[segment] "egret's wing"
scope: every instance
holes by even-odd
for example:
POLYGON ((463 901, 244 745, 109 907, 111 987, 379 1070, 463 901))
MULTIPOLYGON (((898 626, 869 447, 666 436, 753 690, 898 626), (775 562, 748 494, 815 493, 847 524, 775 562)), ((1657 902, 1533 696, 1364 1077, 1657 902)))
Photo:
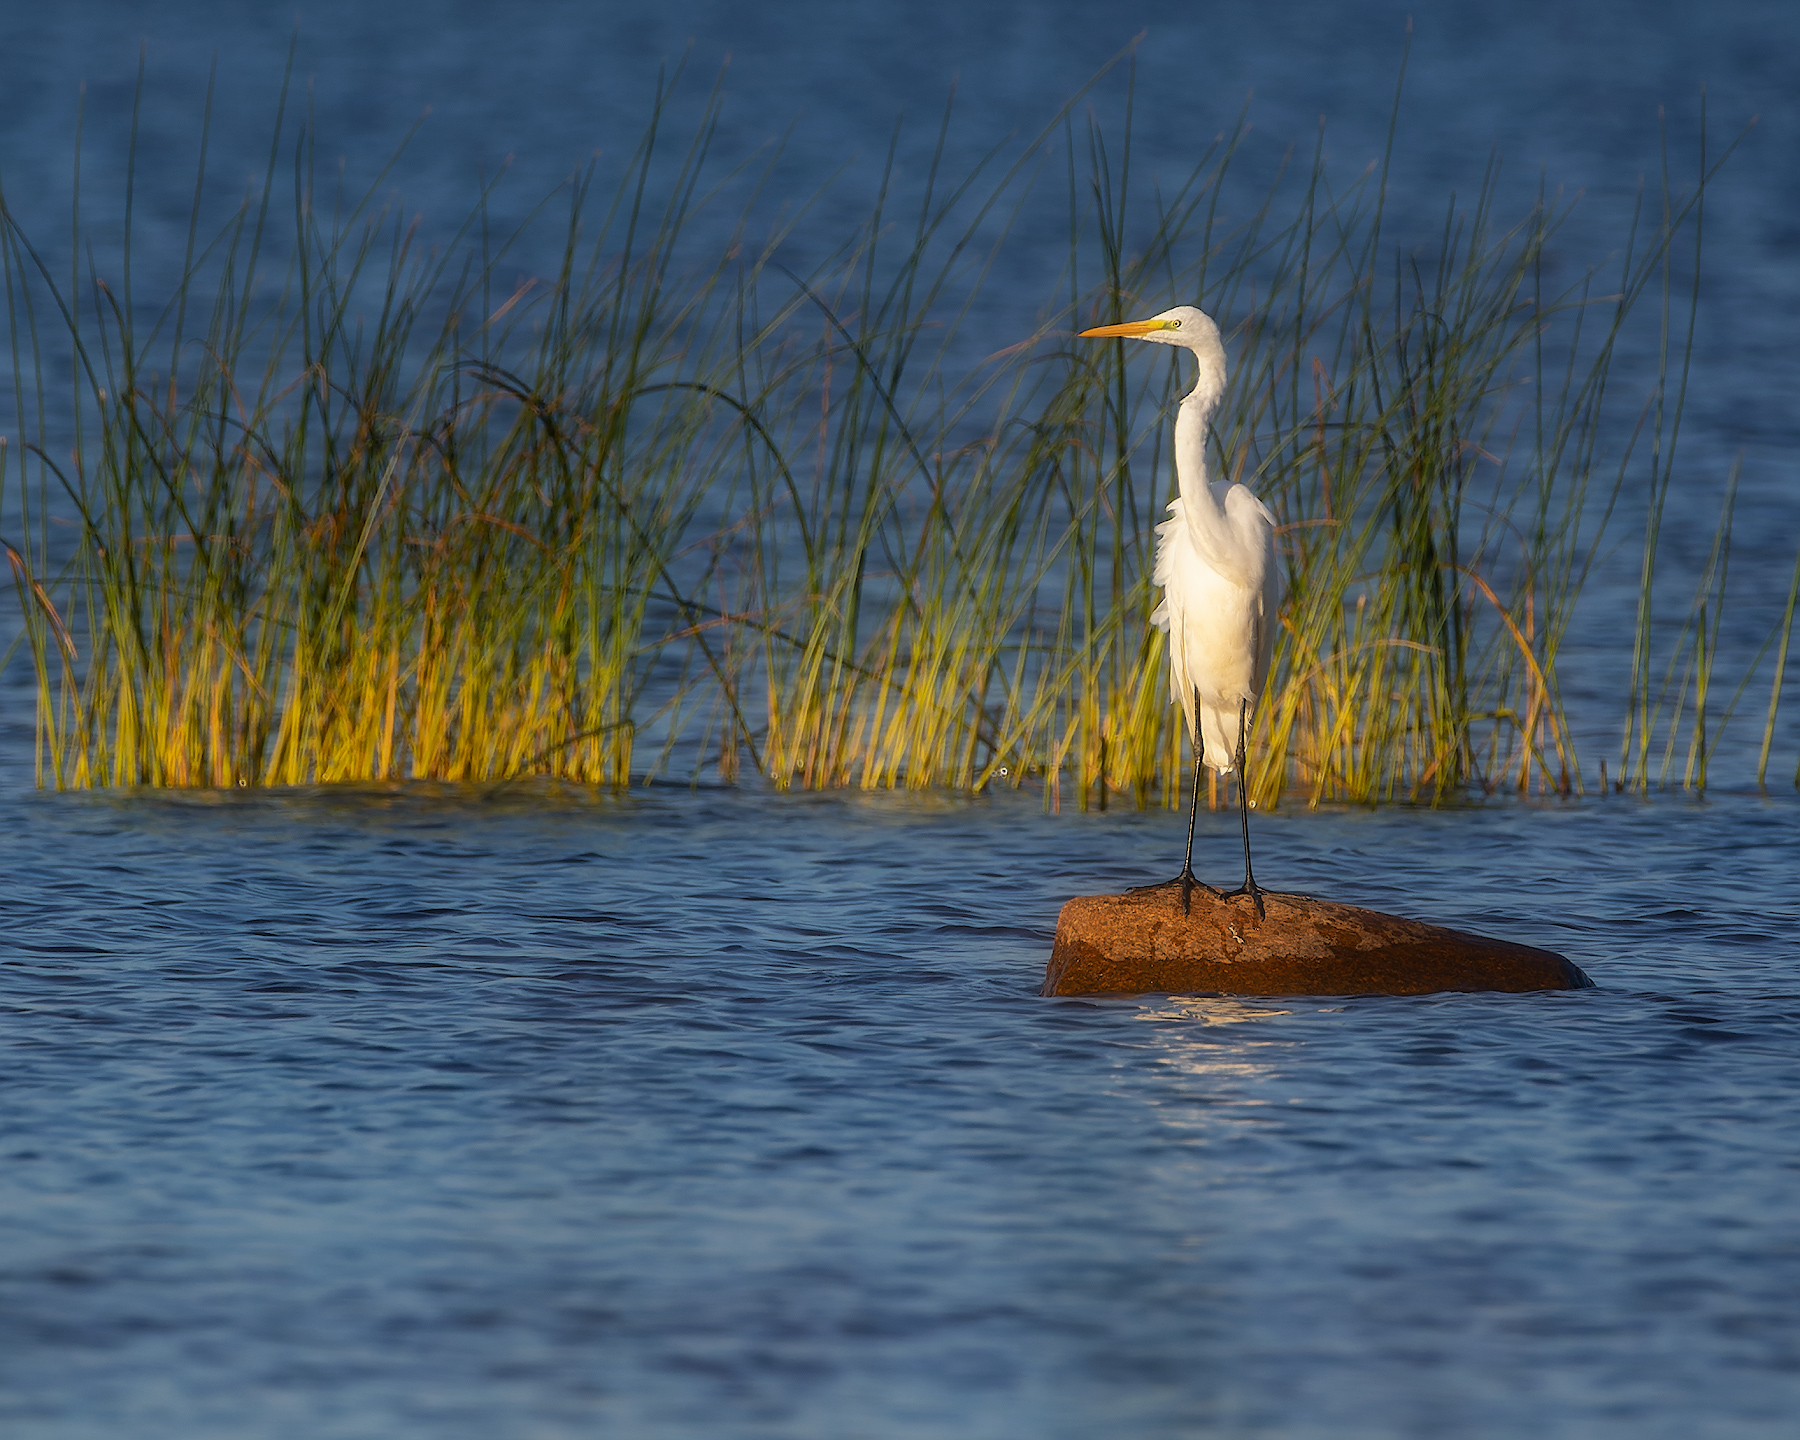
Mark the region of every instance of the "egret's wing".
POLYGON ((1170 629, 1170 614, 1167 593, 1174 563, 1173 552, 1174 546, 1179 543, 1179 532, 1185 523, 1181 508, 1181 502, 1179 497, 1169 504, 1170 519, 1155 526, 1156 542, 1152 582, 1164 590, 1163 598, 1148 618, 1151 624, 1165 631, 1170 629))
POLYGON ((1230 583, 1251 590, 1259 590, 1272 553, 1273 516, 1244 486, 1219 482, 1209 487, 1214 504, 1198 503, 1190 506, 1181 496, 1169 504, 1171 514, 1185 523, 1195 557, 1211 572, 1230 583))

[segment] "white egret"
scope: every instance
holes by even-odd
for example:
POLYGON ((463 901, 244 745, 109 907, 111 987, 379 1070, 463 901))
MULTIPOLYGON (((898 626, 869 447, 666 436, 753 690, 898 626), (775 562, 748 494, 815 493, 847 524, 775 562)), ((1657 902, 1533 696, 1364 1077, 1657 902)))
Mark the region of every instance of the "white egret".
POLYGON ((1174 450, 1179 495, 1168 507, 1171 518, 1158 526, 1154 578, 1164 595, 1150 620, 1167 631, 1172 693, 1181 703, 1194 749, 1194 795, 1190 813, 1186 859, 1180 877, 1184 912, 1197 881, 1190 867, 1202 766, 1221 774, 1238 771, 1245 868, 1244 884, 1223 898, 1248 895, 1261 916, 1264 905, 1251 868, 1244 762, 1250 721, 1267 676, 1280 597, 1280 577, 1274 559, 1275 517, 1244 484, 1207 481, 1206 448, 1211 422, 1222 397, 1226 375, 1225 352, 1216 322, 1194 306, 1179 306, 1144 320, 1080 331, 1085 338, 1125 337, 1188 348, 1199 362, 1197 384, 1178 404, 1174 450))

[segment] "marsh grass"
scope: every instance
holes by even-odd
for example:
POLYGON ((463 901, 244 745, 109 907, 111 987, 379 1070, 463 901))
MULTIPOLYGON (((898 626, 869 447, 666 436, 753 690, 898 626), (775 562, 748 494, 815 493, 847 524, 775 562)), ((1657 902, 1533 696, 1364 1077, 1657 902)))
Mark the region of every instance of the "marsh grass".
MULTIPOLYGON (((1320 147, 1246 206, 1234 176, 1245 128, 1223 134, 1187 177, 1147 194, 1131 171, 1130 132, 1066 110, 1041 137, 952 178, 938 157, 903 196, 892 151, 865 225, 794 270, 796 206, 769 224, 765 170, 714 163, 717 92, 679 144, 661 106, 610 191, 586 170, 533 221, 563 226, 557 266, 508 284, 526 239, 492 241, 486 195, 460 233, 432 248, 378 188, 357 200, 320 193, 308 127, 278 122, 263 183, 208 237, 198 187, 182 278, 158 308, 132 292, 129 240, 107 253, 76 229, 66 279, 6 215, 4 253, 14 380, 7 543, 36 674, 39 778, 50 785, 285 785, 373 779, 505 780, 535 774, 610 786, 659 775, 817 787, 1042 785, 1050 804, 1178 804, 1186 759, 1152 611, 1151 530, 1172 494, 1167 419, 1183 379, 1168 358, 1071 340, 1072 330, 1195 299, 1221 320, 1234 364, 1212 459, 1277 509, 1289 591, 1248 782, 1258 803, 1391 800, 1582 787, 1556 680, 1557 654, 1617 500, 1643 471, 1651 502, 1624 779, 1646 785, 1659 735, 1662 779, 1703 786, 1721 720, 1708 718, 1730 526, 1654 700, 1649 597, 1686 376, 1669 290, 1676 239, 1696 229, 1710 162, 1601 268, 1553 290, 1545 257, 1565 213, 1549 199, 1503 224, 1493 168, 1428 245, 1398 245, 1385 229, 1386 166, 1335 187, 1320 147), (1057 295, 1008 298, 1009 331, 995 342, 991 286, 1019 214, 1066 186, 1067 257, 1057 295), (1651 390, 1615 417, 1608 370, 1637 303, 1661 284, 1664 364, 1651 390)), ((1764 768, 1794 611, 1791 597, 1775 666, 1764 768)))

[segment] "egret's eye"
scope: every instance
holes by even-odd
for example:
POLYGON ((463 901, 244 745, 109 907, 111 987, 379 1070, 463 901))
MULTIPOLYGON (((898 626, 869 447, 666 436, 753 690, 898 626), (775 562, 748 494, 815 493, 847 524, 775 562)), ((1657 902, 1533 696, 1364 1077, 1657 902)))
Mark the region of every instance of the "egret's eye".
POLYGON ((1178 319, 1165 322, 1166 328, 1173 329, 1180 329, 1182 322, 1178 319))

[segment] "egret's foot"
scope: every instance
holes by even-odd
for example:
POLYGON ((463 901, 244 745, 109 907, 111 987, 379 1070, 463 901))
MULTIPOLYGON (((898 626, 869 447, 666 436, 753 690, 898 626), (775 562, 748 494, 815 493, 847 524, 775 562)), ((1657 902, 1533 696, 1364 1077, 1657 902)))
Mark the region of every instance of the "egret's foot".
POLYGON ((1144 886, 1130 887, 1126 893, 1135 894, 1156 892, 1179 886, 1182 893, 1182 910, 1184 915, 1190 913, 1191 897, 1196 890, 1215 898, 1220 898, 1220 892, 1201 881, 1188 870, 1173 879, 1144 886))
POLYGON ((1264 892, 1253 880, 1247 879, 1245 884, 1230 892, 1224 892, 1221 898, 1226 902, 1239 896, 1247 895, 1252 898, 1258 918, 1263 919, 1267 917, 1263 898, 1264 892))

